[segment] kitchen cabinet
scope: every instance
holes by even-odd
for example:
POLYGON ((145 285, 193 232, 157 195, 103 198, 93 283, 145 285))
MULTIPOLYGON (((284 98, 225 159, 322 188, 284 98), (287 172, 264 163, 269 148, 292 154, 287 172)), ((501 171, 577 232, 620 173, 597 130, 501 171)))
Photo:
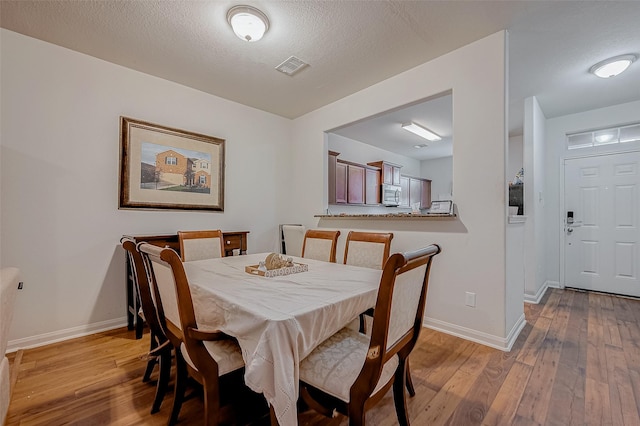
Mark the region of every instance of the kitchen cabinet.
POLYGON ((365 204, 370 205, 380 204, 381 200, 380 179, 380 172, 378 169, 368 168, 365 171, 365 204))
POLYGON ((400 178, 401 194, 399 207, 406 208, 412 208, 412 203, 420 203, 419 208, 422 209, 426 209, 430 207, 431 201, 431 180, 406 176, 401 176, 400 178))
POLYGON ((409 197, 410 193, 409 186, 409 178, 404 176, 401 176, 399 180, 400 182, 401 191, 399 207, 405 208, 409 208, 410 206, 409 197))
POLYGON ((347 164, 339 162, 337 161, 335 171, 335 183, 334 187, 335 197, 335 203, 347 203, 347 164))
POLYGON ((348 164, 347 169, 348 178, 347 179, 347 204, 364 204, 365 198, 365 167, 348 164))
POLYGON ((367 164, 381 169, 381 179, 383 184, 398 185, 402 184, 400 181, 401 177, 400 172, 402 166, 395 164, 383 161, 376 162, 372 162, 367 164))
POLYGON ((328 198, 329 204, 343 204, 376 205, 380 205, 380 169, 376 167, 351 162, 338 159, 339 153, 332 151, 328 151, 329 155, 328 162, 328 198))

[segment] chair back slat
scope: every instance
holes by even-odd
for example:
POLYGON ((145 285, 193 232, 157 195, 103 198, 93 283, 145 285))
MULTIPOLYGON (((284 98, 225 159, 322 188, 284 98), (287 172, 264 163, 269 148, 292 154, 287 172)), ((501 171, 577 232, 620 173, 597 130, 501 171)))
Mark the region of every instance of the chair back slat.
POLYGON ((355 231, 350 231, 345 246, 344 259, 344 263, 350 265, 366 267, 374 269, 382 269, 389 255, 391 242, 394 233, 361 232, 355 231))
POLYGON ((223 244, 223 236, 221 230, 206 230, 204 231, 179 231, 178 234, 182 259, 184 261, 192 261, 223 257, 224 253, 223 244))
POLYGON ((336 259, 336 252, 337 240, 340 234, 338 230, 333 231, 329 230, 306 230, 302 251, 302 257, 305 258, 335 263, 336 259))
POLYGON ((395 344, 405 335, 412 330, 414 326, 419 305, 421 301, 421 294, 427 265, 425 264, 398 275, 396 278, 391 301, 391 306, 389 322, 387 344, 387 349, 391 347, 395 344))
POLYGON ((416 343, 422 324, 428 287, 428 278, 433 257, 440 252, 439 246, 434 244, 422 249, 411 252, 393 254, 387 261, 383 270, 374 313, 370 344, 370 350, 380 353, 381 357, 362 369, 375 376, 372 372, 377 370, 379 374, 385 361, 401 350, 408 354, 416 343))
POLYGON ((177 328, 182 329, 179 312, 178 302, 172 271, 165 263, 152 259, 151 258, 150 262, 155 277, 155 281, 160 298, 162 302, 163 309, 166 320, 174 324, 177 328))

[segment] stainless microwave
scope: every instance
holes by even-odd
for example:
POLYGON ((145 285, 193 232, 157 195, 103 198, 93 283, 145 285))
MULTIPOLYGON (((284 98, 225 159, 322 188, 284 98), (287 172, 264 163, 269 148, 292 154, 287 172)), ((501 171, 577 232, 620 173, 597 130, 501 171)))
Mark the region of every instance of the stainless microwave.
POLYGON ((381 196, 382 204, 389 207, 396 206, 400 205, 401 187, 396 185, 383 184, 382 187, 381 196))

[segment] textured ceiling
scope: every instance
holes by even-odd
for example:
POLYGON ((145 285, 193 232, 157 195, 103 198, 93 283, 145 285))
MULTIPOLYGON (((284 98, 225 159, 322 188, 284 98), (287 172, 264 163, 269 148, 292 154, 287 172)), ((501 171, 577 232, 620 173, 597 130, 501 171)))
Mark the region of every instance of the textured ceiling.
POLYGON ((256 43, 245 43, 234 35, 226 21, 226 10, 239 3, 228 1, 59 1, 1 0, 0 5, 0 27, 21 33, 285 117, 294 118, 502 29, 508 29, 510 36, 509 55, 509 127, 511 135, 522 133, 523 98, 536 95, 547 118, 640 99, 640 62, 616 79, 601 80, 587 73, 591 65, 605 58, 626 53, 640 53, 640 2, 517 1, 249 1, 269 17, 271 26, 264 38, 256 43), (293 54, 311 65, 292 77, 279 73, 274 68, 293 54))

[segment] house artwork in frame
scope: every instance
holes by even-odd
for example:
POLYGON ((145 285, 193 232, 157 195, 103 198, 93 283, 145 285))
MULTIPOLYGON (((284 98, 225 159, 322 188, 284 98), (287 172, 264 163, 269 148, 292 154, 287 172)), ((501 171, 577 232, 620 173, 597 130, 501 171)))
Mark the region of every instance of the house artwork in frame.
POLYGON ((224 211, 224 140, 213 137, 158 125, 121 116, 120 123, 121 142, 120 165, 120 186, 119 209, 151 209, 224 211))

